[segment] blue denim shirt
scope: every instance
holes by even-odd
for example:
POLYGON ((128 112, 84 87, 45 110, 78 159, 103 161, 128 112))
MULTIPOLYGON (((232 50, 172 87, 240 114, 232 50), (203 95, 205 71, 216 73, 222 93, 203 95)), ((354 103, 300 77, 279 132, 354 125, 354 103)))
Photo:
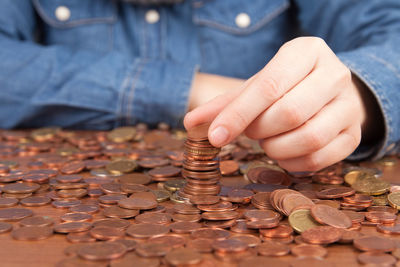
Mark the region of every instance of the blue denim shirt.
POLYGON ((187 0, 181 4, 170 6, 139 6, 111 0, 0 0, 0 127, 4 128, 55 125, 76 128, 105 129, 121 125, 142 122, 153 124, 162 121, 178 127, 187 109, 188 95, 194 73, 197 71, 247 79, 263 67, 284 42, 301 35, 310 35, 322 37, 348 67, 368 86, 375 96, 384 116, 385 124, 385 136, 382 142, 373 147, 360 148, 353 157, 378 156, 395 151, 399 144, 400 132, 400 0, 187 0), (159 14, 159 19, 145 20, 151 8, 159 14))

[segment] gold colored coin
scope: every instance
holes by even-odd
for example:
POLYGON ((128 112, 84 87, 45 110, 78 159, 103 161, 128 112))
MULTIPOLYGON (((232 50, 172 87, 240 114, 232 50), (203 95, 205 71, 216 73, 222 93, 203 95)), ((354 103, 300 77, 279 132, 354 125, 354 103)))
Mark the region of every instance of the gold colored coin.
POLYGON ((135 137, 136 133, 136 129, 133 127, 127 126, 125 127, 121 127, 114 129, 107 134, 107 138, 112 141, 118 143, 126 142, 131 140, 135 137))
POLYGON ((356 190, 357 192, 366 194, 371 195, 381 195, 387 192, 390 188, 390 184, 387 182, 376 178, 371 175, 365 175, 367 176, 358 177, 352 185, 352 188, 356 190))
POLYGON ((111 162, 106 165, 106 170, 111 173, 114 174, 122 174, 131 172, 136 169, 137 165, 135 161, 129 160, 119 159, 121 160, 116 160, 111 162))
POLYGON ((392 206, 393 208, 400 209, 400 192, 393 192, 395 193, 391 193, 387 196, 387 200, 391 207, 392 206))
POLYGON ((313 228, 321 225, 313 219, 310 210, 306 209, 299 209, 294 211, 289 215, 288 220, 290 225, 297 233, 301 233, 311 228, 313 228))

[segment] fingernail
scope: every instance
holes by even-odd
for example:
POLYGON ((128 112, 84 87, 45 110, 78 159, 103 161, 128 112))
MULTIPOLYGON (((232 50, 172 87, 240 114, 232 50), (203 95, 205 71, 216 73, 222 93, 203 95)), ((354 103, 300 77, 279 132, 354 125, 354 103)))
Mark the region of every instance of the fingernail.
POLYGON ((229 133, 227 129, 226 128, 222 126, 219 126, 213 130, 210 135, 211 141, 215 146, 220 146, 224 145, 227 141, 229 137, 229 133))

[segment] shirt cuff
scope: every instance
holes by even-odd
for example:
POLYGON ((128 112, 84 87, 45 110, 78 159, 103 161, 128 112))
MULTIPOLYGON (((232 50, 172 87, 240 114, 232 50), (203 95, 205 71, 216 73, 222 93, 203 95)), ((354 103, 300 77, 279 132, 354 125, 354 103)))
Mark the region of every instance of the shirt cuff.
POLYGON ((192 81, 195 73, 198 67, 194 64, 182 63, 167 61, 139 59, 135 61, 133 69, 123 83, 123 93, 120 100, 123 114, 121 124, 135 124, 141 122, 154 126, 163 121, 173 127, 181 127, 183 117, 187 110, 188 100, 192 81))
POLYGON ((395 59, 390 60, 385 58, 391 56, 390 52, 382 56, 382 48, 366 48, 337 54, 340 59, 369 89, 375 97, 383 115, 385 130, 384 138, 375 144, 367 145, 361 145, 347 158, 351 160, 357 160, 370 159, 375 160, 380 158, 387 154, 395 153, 396 148, 396 142, 398 142, 400 134, 400 116, 398 106, 400 99, 398 88, 400 88, 400 83, 399 74, 392 63, 395 59))

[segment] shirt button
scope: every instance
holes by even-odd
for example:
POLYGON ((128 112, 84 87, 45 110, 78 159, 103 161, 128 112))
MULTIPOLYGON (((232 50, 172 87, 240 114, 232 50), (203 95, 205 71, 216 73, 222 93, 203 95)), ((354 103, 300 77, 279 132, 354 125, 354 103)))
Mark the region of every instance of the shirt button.
POLYGON ((56 18, 60 21, 66 21, 70 18, 71 14, 70 9, 68 7, 64 6, 60 6, 56 8, 55 13, 56 18))
POLYGON ((158 12, 155 10, 148 10, 145 15, 145 19, 147 23, 152 24, 157 23, 159 21, 160 17, 159 12, 158 12))
POLYGON ((246 28, 251 24, 251 20, 249 15, 245 13, 240 13, 236 16, 235 21, 236 25, 240 28, 246 28))

